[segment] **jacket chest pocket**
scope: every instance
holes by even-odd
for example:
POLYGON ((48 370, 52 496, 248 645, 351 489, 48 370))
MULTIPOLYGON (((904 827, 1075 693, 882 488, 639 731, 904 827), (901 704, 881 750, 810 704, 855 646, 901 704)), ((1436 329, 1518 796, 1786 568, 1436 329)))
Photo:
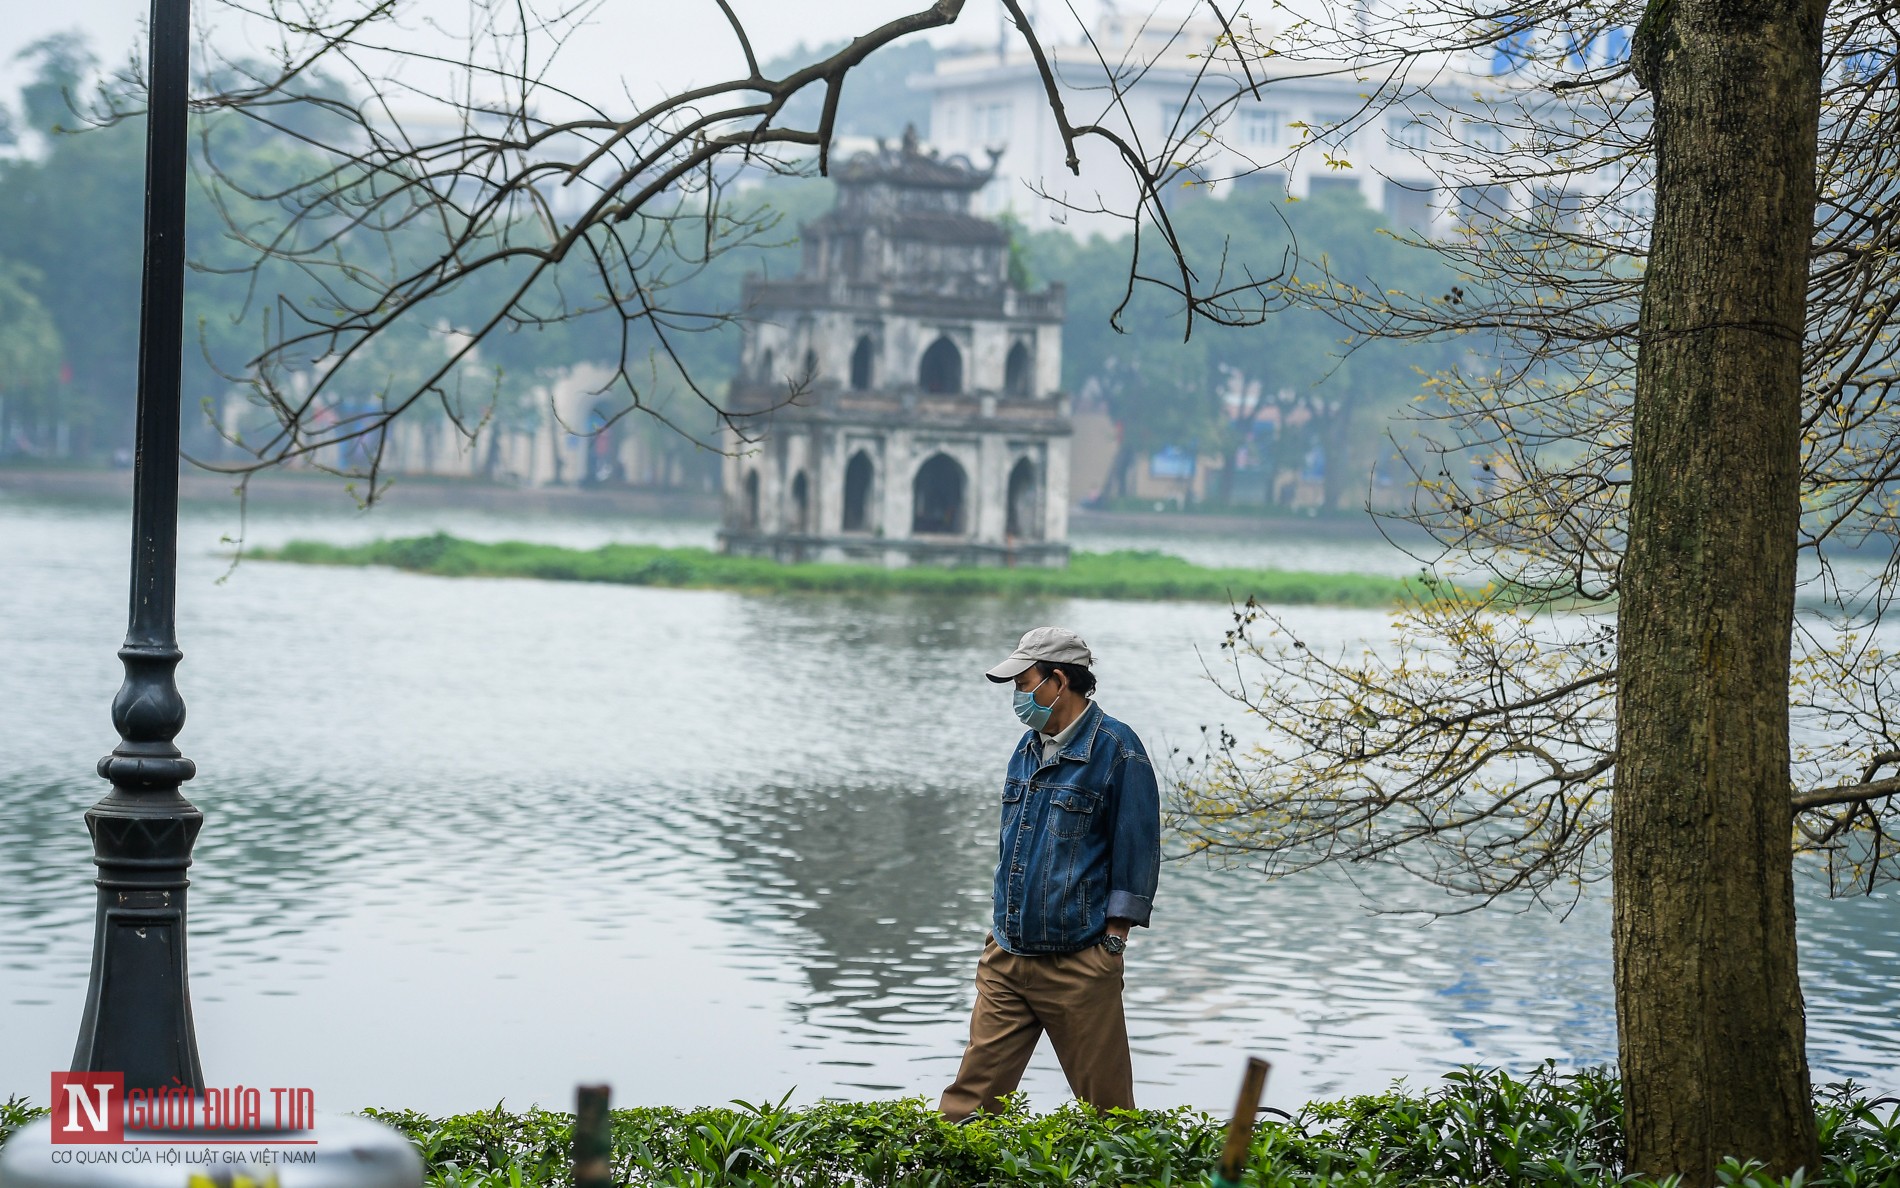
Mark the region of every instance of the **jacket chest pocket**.
POLYGON ((1099 797, 1083 789, 1072 787, 1052 788, 1048 818, 1050 831, 1056 836, 1069 837, 1082 836, 1089 832, 1099 805, 1099 797))
POLYGON ((1024 792, 1024 785, 1022 781, 1010 779, 1005 782, 1002 797, 1003 804, 1015 804, 1022 800, 1024 792))

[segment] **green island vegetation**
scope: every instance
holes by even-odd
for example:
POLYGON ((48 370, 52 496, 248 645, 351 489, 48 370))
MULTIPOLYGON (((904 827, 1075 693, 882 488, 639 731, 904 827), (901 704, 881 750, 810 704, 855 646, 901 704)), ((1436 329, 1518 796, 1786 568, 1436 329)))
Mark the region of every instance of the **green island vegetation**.
POLYGON ((441 533, 352 545, 299 541, 250 554, 261 559, 309 564, 383 566, 442 576, 512 577, 634 585, 786 592, 1042 595, 1131 600, 1202 600, 1383 608, 1427 592, 1426 581, 1362 575, 1205 568, 1170 555, 1148 551, 1074 554, 1067 569, 982 567, 886 569, 878 566, 816 563, 784 564, 767 559, 724 555, 704 549, 615 544, 587 550, 518 542, 478 543, 441 533))
MULTIPOLYGON (((649 1107, 614 1111, 614 1181, 626 1185, 731 1186, 997 1186, 1163 1186, 1208 1184, 1225 1135, 1221 1120, 1188 1109, 1101 1114, 1074 1104, 1044 1115, 1019 1108, 959 1125, 945 1122, 924 1099, 826 1103, 805 1107, 765 1104, 689 1110, 649 1107)), ((1647 1183, 1624 1174, 1621 1086, 1606 1069, 1563 1074, 1549 1064, 1520 1080, 1498 1071, 1461 1068, 1436 1087, 1309 1104, 1290 1118, 1267 1116, 1256 1127, 1245 1184, 1259 1188, 1397 1188, 1402 1185, 1569 1186, 1608 1188, 1647 1183)), ((573 1116, 535 1108, 511 1112, 497 1108, 443 1119, 395 1108, 362 1111, 408 1135, 424 1156, 430 1188, 559 1188, 569 1182, 573 1116)), ((1755 1165, 1730 1159, 1717 1172, 1724 1188, 1891 1188, 1900 1182, 1900 1107, 1849 1084, 1827 1087, 1817 1096, 1823 1165, 1790 1182, 1767 1176, 1755 1165)), ((0 1138, 43 1111, 16 1097, 0 1107, 0 1138)))

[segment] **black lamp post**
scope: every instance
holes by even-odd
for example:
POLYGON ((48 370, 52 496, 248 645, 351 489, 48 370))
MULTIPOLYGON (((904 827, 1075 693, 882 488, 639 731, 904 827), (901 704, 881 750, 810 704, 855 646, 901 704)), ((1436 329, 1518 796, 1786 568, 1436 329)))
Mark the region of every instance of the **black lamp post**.
POLYGON ((203 1086, 186 980, 186 872, 203 816, 178 790, 196 771, 172 742, 185 722, 185 707, 173 676, 181 654, 174 634, 186 207, 190 0, 151 0, 145 220, 129 629, 120 654, 126 676, 111 711, 121 742, 97 767, 113 790, 86 814, 98 871, 94 950, 88 992, 72 1070, 124 1072, 126 1087, 203 1086))

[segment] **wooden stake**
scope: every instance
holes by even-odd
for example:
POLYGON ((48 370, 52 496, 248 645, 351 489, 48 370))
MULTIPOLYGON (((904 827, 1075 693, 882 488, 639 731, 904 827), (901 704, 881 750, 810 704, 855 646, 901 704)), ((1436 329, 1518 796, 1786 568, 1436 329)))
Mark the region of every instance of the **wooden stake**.
POLYGON ((1238 1188, 1248 1164, 1255 1120, 1270 1068, 1268 1061, 1250 1056, 1247 1064, 1235 1110, 1229 1125, 1225 1145, 1217 1167, 1216 1184, 1225 1188, 1238 1188))
POLYGON ((612 1158, 612 1124, 609 1109, 611 1090, 609 1085, 585 1085, 577 1087, 577 1104, 573 1134, 573 1188, 613 1188, 612 1158))

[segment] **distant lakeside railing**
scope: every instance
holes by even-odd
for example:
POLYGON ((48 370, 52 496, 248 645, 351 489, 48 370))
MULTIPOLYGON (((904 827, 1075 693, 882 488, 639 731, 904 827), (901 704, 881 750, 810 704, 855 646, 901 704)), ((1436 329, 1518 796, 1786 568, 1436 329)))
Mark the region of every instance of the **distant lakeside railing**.
POLYGON ((746 309, 782 307, 835 307, 870 312, 920 312, 935 317, 988 317, 1060 322, 1065 314, 1066 287, 1055 282, 1039 292, 1027 293, 1001 285, 973 287, 960 283, 956 276, 946 276, 934 285, 929 277, 914 277, 886 284, 861 284, 842 278, 769 280, 754 276, 745 280, 743 305, 746 309))
POLYGON ((1069 399, 1063 392, 1041 397, 1007 396, 997 392, 974 390, 954 395, 924 392, 917 384, 881 385, 868 389, 852 389, 833 378, 820 376, 796 391, 786 382, 735 379, 727 399, 732 411, 755 414, 782 410, 792 416, 822 416, 827 413, 848 414, 854 421, 888 419, 894 424, 913 426, 931 422, 956 421, 996 422, 1011 427, 1065 435, 1071 431, 1069 399))

